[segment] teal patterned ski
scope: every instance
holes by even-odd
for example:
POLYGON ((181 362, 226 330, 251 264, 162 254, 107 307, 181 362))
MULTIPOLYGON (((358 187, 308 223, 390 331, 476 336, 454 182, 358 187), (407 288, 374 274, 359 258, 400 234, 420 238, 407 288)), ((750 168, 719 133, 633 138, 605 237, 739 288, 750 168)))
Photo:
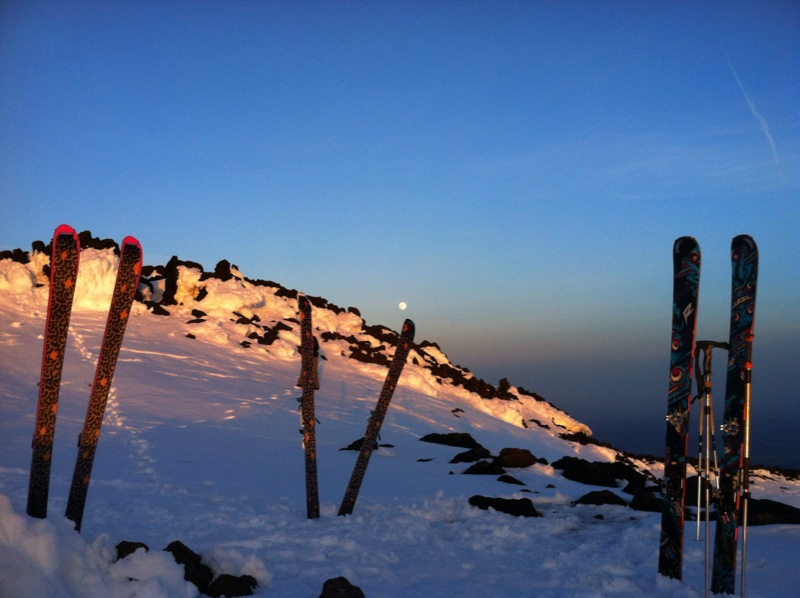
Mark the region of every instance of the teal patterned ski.
POLYGON ((662 517, 659 559, 659 573, 672 578, 682 579, 686 461, 688 446, 688 426, 699 289, 701 258, 700 247, 693 237, 681 237, 675 241, 673 252, 674 275, 673 280, 672 332, 671 339, 664 481, 665 504, 662 517))
POLYGON ((745 398, 750 366, 749 354, 753 339, 758 267, 758 249, 753 239, 746 235, 739 235, 732 240, 731 249, 732 277, 732 293, 729 342, 730 350, 727 373, 725 407, 722 427, 724 451, 720 461, 720 493, 717 512, 711 590, 715 593, 734 594, 740 501, 741 497, 740 475, 745 428, 745 398))

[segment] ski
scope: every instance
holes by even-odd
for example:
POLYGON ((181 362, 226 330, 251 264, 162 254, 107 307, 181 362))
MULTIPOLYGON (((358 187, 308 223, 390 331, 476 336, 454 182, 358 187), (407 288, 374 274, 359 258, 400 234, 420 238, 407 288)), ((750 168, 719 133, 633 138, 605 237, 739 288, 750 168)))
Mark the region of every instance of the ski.
POLYGON ((62 370, 80 257, 80 245, 77 233, 67 225, 61 225, 55 231, 52 243, 49 296, 45 328, 43 353, 36 420, 32 444, 32 460, 28 493, 27 512, 31 517, 45 518, 47 514, 51 463, 62 370))
POLYGON ((307 296, 301 295, 298 298, 301 334, 301 352, 302 368, 301 379, 302 387, 301 414, 303 429, 303 444, 305 455, 306 496, 307 518, 312 519, 318 518, 320 514, 316 456, 316 445, 314 395, 316 382, 314 368, 314 339, 312 329, 312 315, 311 304, 307 296))
POLYGON ((357 459, 340 508, 338 515, 348 515, 352 513, 372 452, 376 448, 380 430, 394 392, 407 359, 414 338, 415 324, 407 318, 404 323, 394 356, 378 399, 376 406, 368 422, 357 459))
POLYGON ((721 427, 723 438, 723 454, 720 461, 719 483, 720 491, 717 510, 711 591, 715 593, 734 594, 736 557, 740 500, 742 453, 746 423, 746 396, 749 384, 750 350, 753 337, 758 267, 758 249, 753 239, 746 235, 739 235, 732 240, 731 249, 732 277, 731 289, 732 295, 730 320, 729 353, 723 423, 721 427))
POLYGON ((66 511, 66 517, 75 523, 76 530, 80 532, 90 479, 106 405, 119 353, 128 321, 131 308, 137 289, 142 266, 142 247, 136 239, 129 236, 123 240, 120 251, 118 270, 110 307, 83 429, 78 440, 79 449, 72 480, 66 511))
POLYGON ((693 237, 681 237, 675 241, 673 251, 673 263, 674 267, 673 290, 672 325, 664 475, 665 505, 662 514, 659 559, 659 573, 672 578, 682 579, 686 462, 688 447, 688 432, 692 371, 694 355, 701 259, 700 247, 693 237))

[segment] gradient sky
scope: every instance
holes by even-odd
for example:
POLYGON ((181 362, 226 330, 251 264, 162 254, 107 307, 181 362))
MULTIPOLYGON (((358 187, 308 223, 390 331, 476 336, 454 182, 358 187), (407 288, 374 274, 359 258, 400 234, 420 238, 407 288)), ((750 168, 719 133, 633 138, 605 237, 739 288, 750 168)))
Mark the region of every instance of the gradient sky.
POLYGON ((663 442, 671 300, 671 247, 676 236, 694 235, 704 251, 698 336, 727 340, 731 236, 749 232, 760 245, 761 263, 754 357, 754 427, 760 414, 799 424, 800 353, 800 6, 795 2, 359 2, 151 1, 2 2, 0 7, 0 248, 28 247, 63 222, 101 237, 138 236, 148 264, 163 264, 174 254, 211 268, 224 257, 250 277, 270 279, 344 306, 357 305, 368 322, 399 328, 405 316, 416 320, 418 337, 438 341, 452 359, 493 383, 503 376, 548 398, 600 432, 618 434, 620 422, 646 421, 659 448, 663 442))

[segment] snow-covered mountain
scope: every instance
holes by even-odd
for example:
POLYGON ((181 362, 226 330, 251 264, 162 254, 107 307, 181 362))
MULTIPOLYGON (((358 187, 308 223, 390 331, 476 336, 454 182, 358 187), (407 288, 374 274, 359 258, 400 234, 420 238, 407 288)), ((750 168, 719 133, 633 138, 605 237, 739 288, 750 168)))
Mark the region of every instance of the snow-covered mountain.
MULTIPOLYGON (((344 309, 313 296, 313 328, 321 346, 320 389, 316 396, 321 520, 306 521, 297 379, 300 363, 296 292, 271 281, 251 280, 225 260, 208 273, 199 265, 174 258, 166 265, 145 267, 113 382, 80 538, 61 517, 116 270, 115 246, 85 233, 58 414, 48 521, 24 517, 47 294, 49 253, 42 242, 31 250, 0 253, 0 493, 0 575, 0 595, 73 596, 193 596, 198 592, 162 547, 177 539, 196 549, 216 572, 253 575, 262 596, 318 596, 325 580, 343 575, 370 596, 447 596, 698 595, 703 585, 702 543, 687 545, 686 581, 663 580, 657 574, 659 514, 626 506, 576 506, 572 503, 611 476, 610 491, 635 507, 652 494, 662 470, 657 460, 631 457, 591 438, 591 429, 541 397, 504 380, 491 385, 451 362, 437 343, 416 339, 392 403, 352 517, 335 517, 356 456, 345 448, 362 436, 396 346, 397 333, 384 326, 366 324, 355 307, 344 309), (470 506, 474 495, 530 500, 542 517, 524 518, 470 506), (424 437, 459 433, 485 451, 421 441, 424 437), (113 545, 123 540, 144 542, 154 549, 117 561, 113 545), (570 465, 601 462, 593 485, 582 484, 570 465), (511 456, 534 459, 516 464, 511 456)), ((800 547, 800 526, 772 525, 750 530, 749 590, 755 595, 784 595, 780 557, 800 547)), ((800 483, 791 475, 758 470, 753 477, 753 497, 800 507, 800 483)))

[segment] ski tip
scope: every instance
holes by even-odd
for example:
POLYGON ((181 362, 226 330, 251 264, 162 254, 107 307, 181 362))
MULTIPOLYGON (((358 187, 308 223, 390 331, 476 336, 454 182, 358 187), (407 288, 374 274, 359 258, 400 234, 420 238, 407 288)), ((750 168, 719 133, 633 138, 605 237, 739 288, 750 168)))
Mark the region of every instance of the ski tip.
POLYGON ((139 247, 141 250, 141 245, 137 238, 136 238, 132 236, 127 236, 123 239, 122 244, 122 246, 129 245, 133 245, 139 247))
POLYGON ((306 296, 298 292, 298 306, 301 311, 310 311, 311 307, 311 303, 307 296, 306 296))
POLYGON ((686 251, 690 248, 694 248, 695 250, 699 250, 699 245, 695 237, 689 236, 683 236, 676 239, 674 243, 674 253, 681 253, 686 251))
POLYGON ((732 240, 731 243, 732 250, 743 246, 747 247, 751 251, 755 251, 757 248, 755 241, 750 235, 744 234, 735 236, 732 240))
POLYGON ((78 236, 74 228, 67 224, 60 224, 55 230, 54 236, 65 235, 70 235, 76 237, 78 236))

